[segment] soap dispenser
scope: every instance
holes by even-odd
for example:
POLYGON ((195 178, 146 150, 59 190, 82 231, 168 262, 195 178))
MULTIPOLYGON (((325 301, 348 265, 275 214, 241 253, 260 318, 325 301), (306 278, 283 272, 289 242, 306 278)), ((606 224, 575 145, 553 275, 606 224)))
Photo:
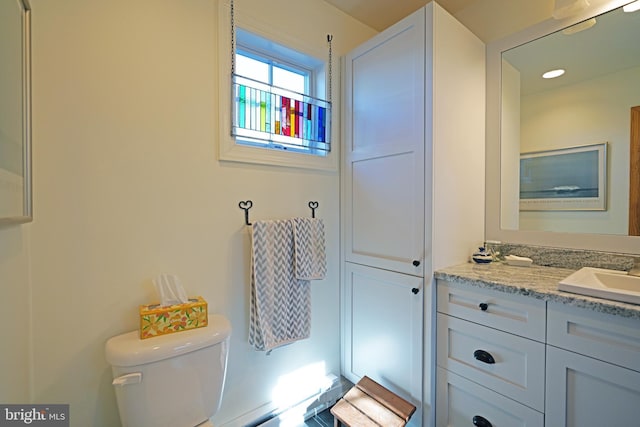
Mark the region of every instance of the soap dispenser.
POLYGON ((486 246, 479 247, 477 251, 472 254, 472 260, 476 263, 481 264, 485 264, 489 263, 493 261, 493 254, 491 250, 486 247, 486 246))

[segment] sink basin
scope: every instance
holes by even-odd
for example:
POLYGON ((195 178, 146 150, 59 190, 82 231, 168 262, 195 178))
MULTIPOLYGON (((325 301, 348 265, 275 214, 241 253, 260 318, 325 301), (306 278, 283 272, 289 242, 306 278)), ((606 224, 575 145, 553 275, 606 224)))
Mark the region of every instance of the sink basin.
POLYGON ((623 271, 584 267, 559 282, 558 287, 559 290, 585 295, 630 303, 636 304, 640 304, 640 277, 632 276, 623 271))

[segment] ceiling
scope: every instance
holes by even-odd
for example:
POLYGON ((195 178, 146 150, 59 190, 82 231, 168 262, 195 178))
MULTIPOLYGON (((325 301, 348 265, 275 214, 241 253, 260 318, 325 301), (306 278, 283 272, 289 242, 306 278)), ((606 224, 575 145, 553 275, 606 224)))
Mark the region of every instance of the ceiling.
MULTIPOLYGON (((565 36, 546 37, 535 43, 528 43, 526 48, 519 48, 508 54, 509 60, 521 73, 524 94, 592 78, 619 70, 639 66, 640 54, 640 12, 625 14, 620 12, 605 19, 597 18, 598 23, 594 28, 573 35, 570 40, 565 36), (543 82, 539 77, 543 72, 568 62, 573 69, 562 78, 543 82)), ((551 19, 556 4, 560 8, 578 0, 434 0, 483 41, 489 43, 520 31, 531 26, 551 19)), ((433 0, 324 0, 376 30, 380 32, 433 0)), ((589 7, 593 8, 606 4, 608 0, 588 0, 589 7)))
POLYGON ((503 58, 519 71, 521 82, 521 95, 527 95, 582 81, 589 80, 623 70, 640 67, 640 12, 624 13, 620 8, 596 17, 594 27, 569 35, 562 32, 558 32, 510 50, 503 53, 503 58), (564 68, 568 72, 561 78, 547 80, 539 78, 543 73, 556 68, 564 68))
MULTIPOLYGON (((554 7, 554 0, 436 0, 440 5, 486 43, 516 32, 550 18, 554 7)), ((432 0, 324 0, 344 12, 378 31, 385 29, 431 1, 432 0)))

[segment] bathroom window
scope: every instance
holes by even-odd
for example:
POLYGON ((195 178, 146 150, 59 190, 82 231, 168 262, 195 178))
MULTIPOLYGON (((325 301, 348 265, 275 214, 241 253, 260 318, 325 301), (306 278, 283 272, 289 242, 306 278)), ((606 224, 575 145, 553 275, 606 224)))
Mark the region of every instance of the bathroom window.
POLYGON ((335 136, 335 123, 331 124, 332 104, 339 104, 339 99, 331 99, 330 68, 330 45, 328 37, 307 34, 293 35, 287 26, 274 25, 270 22, 262 22, 259 16, 250 16, 251 11, 235 12, 235 31, 231 31, 229 7, 226 2, 219 2, 218 30, 219 88, 219 160, 329 171, 338 171, 338 151, 331 136, 335 136))
POLYGON ((237 144, 261 148, 319 156, 325 156, 331 151, 330 138, 330 104, 317 96, 321 91, 324 95, 324 84, 320 85, 318 76, 324 74, 324 63, 308 55, 303 54, 241 29, 237 29, 237 37, 235 57, 235 74, 233 78, 232 101, 232 133, 237 144))

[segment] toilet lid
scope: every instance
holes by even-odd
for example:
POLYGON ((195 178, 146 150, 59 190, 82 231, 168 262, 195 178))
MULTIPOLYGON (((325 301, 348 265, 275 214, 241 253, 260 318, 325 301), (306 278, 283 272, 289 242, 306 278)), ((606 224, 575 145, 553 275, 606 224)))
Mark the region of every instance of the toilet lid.
POLYGON ((203 423, 202 423, 195 427, 214 427, 213 423, 209 420, 208 420, 203 423))
POLYGON ((220 343, 229 337, 231 333, 231 324, 225 316, 211 313, 208 317, 208 326, 155 337, 148 339, 139 339, 139 331, 133 331, 110 338, 105 345, 105 354, 107 362, 112 366, 123 367, 135 366, 175 357, 220 343))

